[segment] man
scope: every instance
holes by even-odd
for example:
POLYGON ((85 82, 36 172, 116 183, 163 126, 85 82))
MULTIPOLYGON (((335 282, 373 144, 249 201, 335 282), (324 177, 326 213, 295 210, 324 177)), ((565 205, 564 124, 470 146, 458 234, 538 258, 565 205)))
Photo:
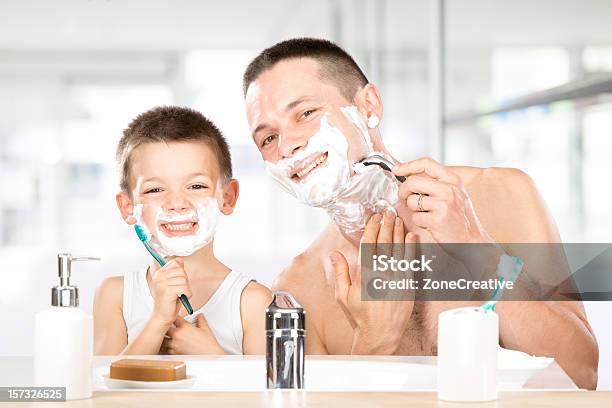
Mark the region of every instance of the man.
MULTIPOLYGON (((248 122, 253 136, 270 173, 303 202, 319 207, 340 183, 326 183, 317 173, 330 172, 332 153, 343 149, 350 163, 356 162, 371 150, 388 154, 377 127, 383 113, 383 105, 377 87, 370 83, 350 55, 334 44, 324 40, 306 38, 284 41, 265 50, 254 59, 246 70, 243 81, 248 122), (339 142, 329 142, 329 153, 312 155, 308 145, 334 139, 338 133, 345 136, 346 146, 339 142), (354 105, 357 118, 346 113, 354 105), (320 178, 317 184, 307 180, 320 178)), ((360 298, 359 239, 364 230, 352 230, 332 216, 332 221, 315 241, 284 270, 275 283, 275 289, 289 291, 302 303, 309 314, 307 352, 311 354, 390 354, 419 355, 436 354, 437 316, 443 310, 458 306, 457 302, 362 302, 360 298)), ((393 167, 395 175, 408 177, 399 188, 399 200, 394 206, 406 229, 416 235, 418 242, 459 243, 502 243, 551 243, 561 241, 556 227, 530 178, 519 170, 498 168, 446 167, 429 158, 423 158, 393 167)), ((598 347, 581 302, 500 302, 495 309, 500 317, 500 344, 506 348, 520 350, 530 354, 554 357, 579 387, 595 389, 597 380, 598 347)), ((369 223, 362 239, 366 242, 392 242, 391 236, 379 237, 375 223, 369 223)), ((383 227, 394 222, 394 213, 386 211, 382 221, 383 227)), ((337 179, 346 182, 346 174, 338 174, 337 179)), ((491 259, 498 260, 500 254, 490 253, 491 259)))

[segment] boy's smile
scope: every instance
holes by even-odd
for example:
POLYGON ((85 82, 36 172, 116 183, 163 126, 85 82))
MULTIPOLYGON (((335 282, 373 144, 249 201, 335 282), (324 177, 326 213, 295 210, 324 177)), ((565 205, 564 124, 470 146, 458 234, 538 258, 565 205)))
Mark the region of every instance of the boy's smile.
POLYGON ((157 226, 162 233, 169 237, 194 235, 198 229, 198 217, 196 212, 190 212, 186 214, 179 214, 175 215, 169 214, 159 214, 157 226))
POLYGON ((160 231, 169 237, 180 236, 186 236, 195 234, 197 230, 198 226, 197 220, 194 222, 180 222, 160 223, 159 226, 160 231))

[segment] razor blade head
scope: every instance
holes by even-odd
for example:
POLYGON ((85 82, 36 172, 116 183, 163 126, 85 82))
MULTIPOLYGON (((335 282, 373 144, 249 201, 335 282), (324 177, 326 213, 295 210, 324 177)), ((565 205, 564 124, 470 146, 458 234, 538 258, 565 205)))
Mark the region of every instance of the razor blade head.
MULTIPOLYGON (((381 155, 377 154, 372 154, 374 155, 370 155, 359 161, 362 165, 369 166, 376 165, 389 172, 392 172, 392 168, 395 164, 389 160, 381 155)), ((397 180, 403 183, 407 178, 403 176, 399 176, 395 175, 397 180)))

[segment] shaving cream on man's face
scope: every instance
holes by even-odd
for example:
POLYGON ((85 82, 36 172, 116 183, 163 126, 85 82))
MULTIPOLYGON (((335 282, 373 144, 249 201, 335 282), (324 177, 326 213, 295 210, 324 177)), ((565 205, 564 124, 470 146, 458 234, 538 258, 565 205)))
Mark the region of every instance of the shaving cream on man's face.
POLYGON ((212 241, 221 212, 220 212, 216 198, 212 197, 195 204, 190 211, 180 213, 173 211, 166 211, 158 204, 136 204, 134 208, 134 216, 139 224, 148 234, 150 238, 149 243, 155 250, 163 256, 189 256, 212 241), (151 228, 145 224, 143 214, 148 213, 147 218, 153 217, 151 228))
MULTIPOLYGON (((390 208, 398 201, 398 183, 394 176, 376 167, 367 168, 359 163, 351 163, 348 158, 348 142, 346 137, 338 128, 330 126, 327 114, 321 118, 320 130, 310 138, 306 147, 294 156, 275 163, 266 162, 266 171, 273 178, 287 191, 304 204, 325 209, 334 223, 340 227, 345 234, 357 237, 363 231, 367 219, 375 212, 390 208)), ((356 106, 349 106, 340 108, 344 116, 353 124, 363 140, 363 149, 366 156, 374 152, 374 147, 365 122, 356 106)))
POLYGON ((350 176, 350 167, 348 159, 348 143, 346 138, 339 129, 330 125, 327 114, 321 118, 319 131, 310 138, 306 147, 291 157, 281 160, 276 163, 266 162, 266 170, 269 175, 280 184, 282 188, 294 196, 301 202, 310 206, 322 206, 332 201, 341 187, 347 182, 350 176))

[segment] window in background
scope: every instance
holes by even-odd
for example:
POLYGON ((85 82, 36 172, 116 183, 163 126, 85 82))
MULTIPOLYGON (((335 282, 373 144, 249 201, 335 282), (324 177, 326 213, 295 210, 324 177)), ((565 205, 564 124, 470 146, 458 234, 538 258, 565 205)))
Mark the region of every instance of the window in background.
MULTIPOLYGON (((608 214, 612 199, 608 190, 600 188, 606 184, 610 169, 609 158, 612 153, 608 135, 612 119, 611 104, 600 104, 597 99, 590 101, 591 106, 585 107, 583 102, 565 101, 498 114, 447 127, 449 162, 453 164, 468 164, 487 167, 491 166, 514 167, 522 169, 533 178, 558 225, 564 241, 572 242, 609 240, 609 231, 612 227, 608 214)), ((561 47, 495 48, 490 54, 490 78, 473 79, 472 86, 481 88, 472 98, 482 110, 490 109, 497 103, 511 101, 515 98, 560 85, 570 81, 582 71, 609 71, 612 54, 610 47, 586 47, 583 54, 578 53, 578 67, 573 67, 575 54, 561 47)), ((456 63, 450 66, 455 70, 449 73, 449 77, 464 76, 470 78, 483 72, 482 66, 456 63)), ((449 94, 456 85, 449 83, 449 94)), ((461 53, 455 50, 456 56, 461 59, 461 53)))
POLYGON ((39 94, 40 104, 63 104, 71 107, 71 114, 60 114, 40 120, 33 117, 30 123, 24 122, 4 131, 2 138, 3 152, 0 165, 3 169, 1 179, 2 190, 0 208, 1 244, 28 246, 47 245, 53 247, 69 246, 83 240, 83 237, 104 243, 115 239, 119 231, 112 227, 120 224, 114 204, 114 194, 118 188, 115 175, 114 150, 123 130, 131 118, 140 112, 153 106, 172 102, 172 91, 165 85, 125 85, 78 85, 66 86, 65 95, 58 101, 55 94, 39 94))
POLYGON ((588 46, 584 48, 582 61, 584 70, 588 72, 612 72, 612 46, 588 46))
POLYGON ((612 104, 593 106, 585 111, 583 120, 584 178, 584 211, 586 215, 584 237, 586 242, 609 242, 611 238, 612 224, 612 218, 610 214, 612 207, 612 190, 610 180, 612 173, 612 166, 611 162, 612 156, 612 104))

